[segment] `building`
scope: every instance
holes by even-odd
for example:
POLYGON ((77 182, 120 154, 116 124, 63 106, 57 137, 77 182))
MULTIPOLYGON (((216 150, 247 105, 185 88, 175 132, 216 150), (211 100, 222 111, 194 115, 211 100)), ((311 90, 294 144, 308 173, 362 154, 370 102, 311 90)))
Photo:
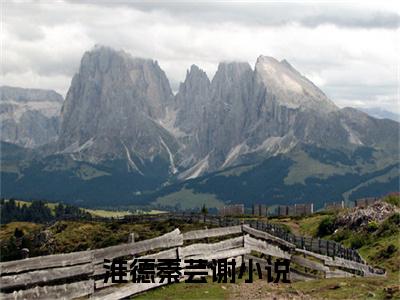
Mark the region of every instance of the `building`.
POLYGON ((287 216, 288 214, 288 206, 284 205, 279 205, 277 208, 277 215, 280 216, 287 216))
POLYGON ((300 216, 313 214, 314 210, 313 209, 313 203, 307 203, 305 204, 295 204, 294 207, 294 216, 300 216))
POLYGON ((313 214, 314 210, 313 209, 313 203, 307 203, 305 204, 284 205, 279 205, 277 209, 277 215, 280 216, 300 216, 313 214))
POLYGON ((287 215, 290 216, 294 216, 296 215, 295 206, 293 205, 289 205, 287 209, 287 215))
POLYGON ((231 205, 227 205, 219 209, 219 215, 222 216, 233 216, 244 215, 244 204, 235 204, 231 205))
POLYGON ((325 203, 324 207, 326 211, 327 210, 339 210, 345 208, 345 201, 342 200, 342 201, 333 202, 325 203))
POLYGON ((252 215, 257 216, 266 217, 268 214, 268 207, 264 204, 253 204, 252 209, 252 215))

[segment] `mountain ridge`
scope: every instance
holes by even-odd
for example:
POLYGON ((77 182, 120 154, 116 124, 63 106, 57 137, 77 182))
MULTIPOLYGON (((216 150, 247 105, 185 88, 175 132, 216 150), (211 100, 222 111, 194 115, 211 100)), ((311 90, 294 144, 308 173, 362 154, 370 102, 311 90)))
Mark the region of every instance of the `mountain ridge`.
POLYGON ((56 140, 59 129, 59 113, 64 100, 61 95, 52 90, 34 89, 28 89, 6 86, 0 86, 0 117, 1 125, 0 129, 1 135, 1 140, 17 144, 24 147, 33 148, 41 146, 56 140))
MULTIPOLYGON (((318 190, 329 189, 336 181, 341 187, 338 192, 332 192, 332 197, 342 197, 370 184, 379 186, 379 182, 394 182, 392 167, 398 162, 398 140, 399 124, 393 121, 376 119, 354 109, 340 109, 316 86, 286 61, 264 56, 258 58, 254 69, 246 62, 221 62, 212 80, 196 65, 191 66, 177 93, 173 95, 167 76, 155 60, 134 58, 130 54, 107 47, 97 47, 83 55, 80 68, 74 76, 62 108, 60 132, 56 140, 37 150, 37 158, 29 159, 25 168, 14 161, 9 163, 8 170, 18 170, 6 174, 9 193, 16 193, 29 183, 27 176, 17 185, 18 176, 30 172, 43 180, 52 173, 81 187, 72 194, 62 186, 59 197, 85 198, 90 200, 110 194, 104 191, 100 196, 89 189, 101 183, 104 188, 121 188, 119 195, 123 203, 158 203, 159 191, 182 181, 181 189, 185 190, 185 183, 198 179, 207 178, 203 187, 192 186, 196 193, 214 194, 216 181, 241 195, 247 194, 241 186, 250 178, 259 184, 268 184, 268 189, 252 187, 257 193, 247 190, 250 199, 267 201, 273 191, 285 201, 296 199, 310 202, 313 192, 303 184, 308 184, 318 190), (266 168, 278 171, 280 163, 284 172, 275 180, 266 168), (232 170, 226 178, 211 175, 228 169, 232 170), (240 177, 241 169, 244 165, 255 166, 240 177), (243 179, 242 183, 232 180, 231 175, 243 179), (346 178, 351 178, 350 184, 339 184, 346 178), (296 196, 294 187, 303 193, 296 196), (377 173, 377 179, 367 175, 377 173), (257 173, 262 181, 254 178, 257 173)), ((228 198, 219 192, 221 199, 229 202, 228 198)), ((318 192, 316 197, 322 197, 324 193, 318 192)))

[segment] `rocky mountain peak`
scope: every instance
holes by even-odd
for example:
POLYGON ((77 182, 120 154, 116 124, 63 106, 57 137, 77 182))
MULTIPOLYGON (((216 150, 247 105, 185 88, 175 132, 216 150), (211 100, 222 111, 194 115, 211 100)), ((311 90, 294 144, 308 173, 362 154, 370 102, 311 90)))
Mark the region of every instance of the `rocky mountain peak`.
POLYGON ((140 58, 135 58, 123 51, 117 51, 111 48, 98 46, 92 50, 85 53, 81 61, 79 72, 74 76, 62 110, 62 120, 59 141, 59 150, 63 152, 87 152, 88 157, 98 159, 110 154, 114 157, 129 156, 129 160, 135 155, 150 157, 159 153, 161 148, 165 150, 161 144, 160 134, 164 135, 165 143, 172 139, 165 137, 169 135, 157 124, 156 120, 164 117, 167 105, 172 102, 173 96, 167 77, 156 61, 140 58))
POLYGON ((1 140, 22 146, 32 148, 40 146, 55 140, 57 136, 59 128, 59 116, 63 100, 61 95, 52 90, 30 89, 21 88, 6 86, 0 87, 0 122, 1 140))
POLYGON ((224 82, 228 83, 237 81, 241 80, 242 76, 246 76, 246 75, 251 73, 252 71, 251 66, 246 62, 221 62, 218 66, 217 72, 216 73, 212 81, 214 84, 218 82, 224 82))
POLYGON ((191 65, 190 69, 187 70, 185 82, 188 78, 190 78, 194 77, 198 75, 203 76, 208 78, 204 70, 203 70, 199 67, 197 65, 193 64, 194 65, 191 65))
POLYGON ((205 107, 210 101, 210 80, 205 72, 195 65, 191 65, 191 69, 187 71, 186 77, 184 82, 180 84, 179 90, 175 98, 175 109, 177 113, 175 122, 175 126, 180 128, 181 132, 190 133, 195 129, 202 120, 201 119, 205 107))
POLYGON ((37 89, 25 88, 6 86, 0 86, 0 101, 6 101, 27 102, 31 101, 40 102, 44 102, 48 101, 62 103, 64 98, 59 94, 53 90, 37 89))
POLYGON ((135 103, 153 118, 158 118, 164 116, 165 112, 165 108, 172 100, 172 91, 165 73, 160 67, 157 61, 141 58, 133 57, 122 50, 118 51, 108 47, 100 46, 96 46, 93 50, 85 53, 81 61, 80 69, 78 74, 80 78, 84 78, 94 80, 97 84, 102 86, 106 85, 107 90, 102 90, 106 93, 110 85, 116 84, 130 89, 133 94, 131 98, 136 98, 139 103, 135 103))
POLYGON ((184 94, 185 90, 191 90, 192 92, 196 92, 201 93, 206 92, 209 87, 210 83, 210 81, 206 73, 196 65, 192 65, 190 69, 188 70, 187 71, 185 80, 180 86, 179 92, 184 94))
POLYGON ((338 109, 332 101, 316 86, 312 82, 302 75, 285 60, 279 61, 272 57, 266 56, 259 56, 255 66, 255 71, 257 80, 266 87, 268 93, 272 94, 279 103, 290 108, 297 108, 301 107, 321 111, 330 111, 338 109))
POLYGON ((218 99, 226 102, 235 102, 235 99, 242 98, 242 94, 248 94, 251 87, 251 83, 253 78, 253 72, 250 66, 247 62, 223 62, 219 64, 219 65, 216 73, 212 81, 212 95, 213 101, 218 101, 218 99))

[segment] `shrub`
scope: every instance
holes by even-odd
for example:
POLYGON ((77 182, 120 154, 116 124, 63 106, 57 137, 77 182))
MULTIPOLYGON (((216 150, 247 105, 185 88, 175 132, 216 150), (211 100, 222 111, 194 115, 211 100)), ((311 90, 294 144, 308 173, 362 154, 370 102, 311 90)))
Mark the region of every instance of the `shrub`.
POLYGON ((336 241, 337 242, 341 242, 345 240, 349 239, 352 233, 350 230, 346 229, 341 229, 343 230, 339 230, 333 235, 332 236, 332 240, 336 241))
POLYGON ((384 201, 395 206, 400 207, 400 196, 398 195, 389 195, 384 198, 384 201))
POLYGON ((396 213, 394 214, 388 218, 389 222, 391 222, 396 225, 400 225, 400 213, 396 213))
POLYGON ((292 233, 292 230, 290 226, 286 224, 279 224, 284 231, 284 232, 288 233, 292 233))
POLYGON ((350 243, 350 247, 354 249, 358 249, 365 245, 367 245, 370 241, 370 237, 368 234, 364 234, 360 233, 358 234, 356 234, 351 238, 350 243))
POLYGON ((335 230, 335 219, 333 216, 329 216, 329 217, 324 218, 320 223, 317 230, 317 236, 320 237, 321 237, 332 234, 335 230))
POLYGON ((376 231, 379 227, 379 224, 375 221, 371 221, 368 223, 367 230, 367 231, 371 233, 376 231))
POLYGON ((106 225, 108 229, 112 230, 114 232, 119 230, 121 226, 120 223, 116 222, 118 221, 112 220, 111 222, 106 225))
POLYGON ((386 249, 381 252, 379 256, 383 258, 389 258, 397 251, 397 247, 393 244, 390 244, 386 249))
POLYGON ((379 236, 388 236, 396 234, 399 230, 400 220, 400 215, 399 213, 395 213, 384 221, 385 222, 382 222, 378 229, 376 233, 379 236))
POLYGON ((16 238, 20 238, 24 236, 24 234, 23 230, 19 229, 20 228, 15 228, 14 235, 16 238))

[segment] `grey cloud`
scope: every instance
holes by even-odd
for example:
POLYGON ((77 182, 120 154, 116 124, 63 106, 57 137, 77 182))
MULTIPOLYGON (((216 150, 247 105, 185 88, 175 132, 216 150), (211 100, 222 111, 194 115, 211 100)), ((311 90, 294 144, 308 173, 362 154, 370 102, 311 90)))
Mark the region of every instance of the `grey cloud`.
MULTIPOLYGON (((283 26, 288 24, 295 23, 308 27, 316 27, 320 25, 332 24, 339 27, 354 28, 387 28, 391 29, 400 27, 400 14, 393 12, 380 10, 380 11, 364 8, 361 4, 356 7, 350 4, 344 5, 341 3, 336 4, 330 3, 256 3, 230 2, 194 2, 170 1, 166 2, 154 1, 131 1, 113 2, 100 0, 95 2, 84 2, 85 4, 115 7, 117 5, 130 9, 134 9, 146 12, 164 12, 174 17, 178 17, 189 22, 193 22, 209 24, 211 22, 215 23, 232 22, 258 26, 283 26)), ((81 2, 73 0, 69 2, 79 5, 81 2)))
POLYGON ((331 99, 335 99, 334 102, 341 107, 347 106, 360 107, 379 107, 391 112, 399 112, 399 107, 397 103, 396 96, 398 87, 395 85, 365 85, 359 84, 353 85, 344 83, 341 85, 328 85, 324 87, 324 91, 331 99))
POLYGON ((302 20, 302 25, 313 27, 324 24, 333 24, 344 27, 367 28, 367 29, 374 28, 386 28, 395 29, 400 27, 400 15, 395 13, 381 12, 370 12, 368 13, 361 11, 354 14, 343 12, 338 11, 334 14, 323 14, 316 16, 312 16, 308 18, 302 20))
POLYGON ((42 29, 38 26, 27 26, 21 22, 16 22, 11 26, 6 26, 8 31, 13 34, 20 40, 30 41, 34 41, 39 40, 44 38, 44 34, 42 29))

